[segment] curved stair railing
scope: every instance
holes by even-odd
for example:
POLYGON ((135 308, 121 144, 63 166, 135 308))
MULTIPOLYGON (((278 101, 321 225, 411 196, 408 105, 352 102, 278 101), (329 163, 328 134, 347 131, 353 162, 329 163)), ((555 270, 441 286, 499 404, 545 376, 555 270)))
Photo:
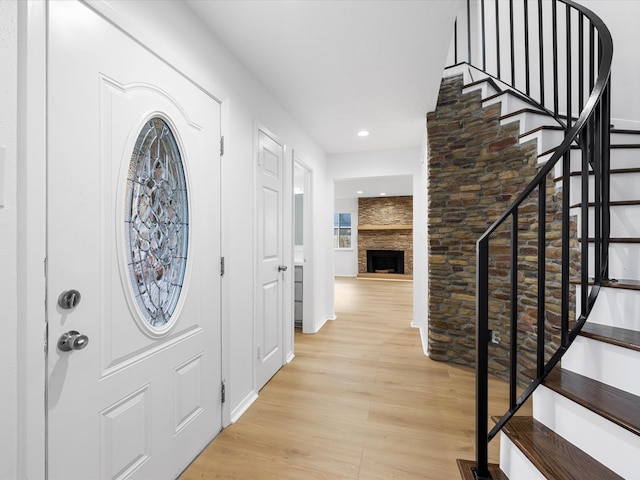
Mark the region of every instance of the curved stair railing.
POLYGON ((477 241, 476 422, 476 466, 472 474, 478 479, 490 479, 488 464, 488 444, 523 404, 558 362, 579 332, 588 316, 602 284, 608 277, 608 257, 610 229, 609 207, 610 85, 610 76, 613 48, 610 32, 604 23, 591 11, 571 0, 467 0, 465 13, 457 17, 455 36, 455 63, 467 63, 524 95, 563 125, 564 139, 535 177, 513 203, 477 241), (490 282, 492 237, 500 229, 510 231, 509 263, 510 285, 509 408, 492 429, 488 428, 488 390, 490 323, 490 282), (525 291, 519 284, 522 253, 518 250, 521 224, 532 209, 537 219, 537 285, 531 286, 535 291, 536 366, 535 377, 518 395, 518 327, 523 312, 519 302, 525 291), (551 352, 545 339, 553 333, 547 331, 547 267, 546 248, 551 241, 547 231, 547 201, 550 178, 559 165, 562 169, 560 300, 560 340, 551 352), (570 212, 571 149, 580 153, 581 199, 579 203, 581 224, 580 232, 572 232, 570 212), (570 272, 575 244, 571 236, 580 243, 576 282, 580 287, 580 295, 572 294, 570 272), (589 241, 595 246, 591 258, 593 273, 589 278, 589 241), (466 60, 460 60, 460 49, 466 49, 466 60), (579 308, 572 322, 574 300, 579 308), (589 238, 589 221, 596 233, 589 238), (595 212, 590 220, 590 206, 595 212))

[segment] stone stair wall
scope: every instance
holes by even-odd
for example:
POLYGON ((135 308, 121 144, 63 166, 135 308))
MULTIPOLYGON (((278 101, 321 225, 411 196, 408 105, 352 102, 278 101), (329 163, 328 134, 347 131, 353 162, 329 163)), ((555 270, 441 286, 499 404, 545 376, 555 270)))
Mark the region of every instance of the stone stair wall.
MULTIPOLYGON (((483 107, 482 88, 464 94, 462 74, 443 79, 436 109, 427 116, 428 141, 429 283, 429 355, 432 359, 475 367, 476 279, 475 257, 477 240, 506 209, 539 171, 539 146, 536 139, 523 143, 520 123, 517 118, 505 123, 503 107, 500 102, 483 107)), ((524 294, 518 307, 519 358, 523 368, 535 366, 535 337, 537 282, 537 201, 535 196, 520 208, 519 229, 519 288, 524 294)), ((493 294, 490 304, 492 330, 498 333, 500 343, 490 345, 489 372, 506 380, 508 373, 510 299, 509 270, 509 223, 492 240, 490 270, 490 288, 493 294)), ((555 351, 558 341, 551 332, 560 315, 560 257, 561 193, 549 176, 546 193, 547 261, 546 314, 549 352, 555 351)), ((576 271, 577 263, 572 263, 572 270, 576 271)))

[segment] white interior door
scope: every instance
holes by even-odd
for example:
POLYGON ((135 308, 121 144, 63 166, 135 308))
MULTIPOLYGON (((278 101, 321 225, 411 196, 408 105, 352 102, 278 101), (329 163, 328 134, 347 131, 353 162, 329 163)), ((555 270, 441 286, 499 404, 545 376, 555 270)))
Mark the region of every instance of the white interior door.
POLYGON ((283 233, 283 190, 284 168, 284 147, 264 131, 258 130, 258 174, 257 209, 258 277, 256 309, 256 340, 257 358, 256 377, 257 389, 262 388, 268 381, 283 365, 283 327, 285 311, 283 299, 285 277, 291 275, 284 260, 283 233))
POLYGON ((220 103, 84 5, 73 1, 52 1, 49 8, 48 109, 48 197, 47 232, 48 400, 47 458, 49 479, 146 478, 175 478, 221 429, 220 278, 220 188, 220 103), (69 338, 65 345, 58 343, 65 333, 76 331, 85 336, 69 338), (74 289, 79 293, 60 297, 60 293, 74 289))

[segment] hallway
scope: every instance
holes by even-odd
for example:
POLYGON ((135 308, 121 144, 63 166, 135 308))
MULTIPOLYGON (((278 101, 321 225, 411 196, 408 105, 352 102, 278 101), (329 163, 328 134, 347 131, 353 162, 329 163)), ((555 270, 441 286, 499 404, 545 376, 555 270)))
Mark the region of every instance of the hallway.
MULTIPOLYGON (((210 479, 375 480, 410 479, 447 480, 459 477, 455 458, 474 459, 474 374, 471 370, 432 361, 423 354, 418 330, 410 327, 412 312, 412 282, 336 278, 336 320, 326 324, 317 335, 304 335, 296 331, 294 360, 282 369, 262 390, 259 398, 237 423, 224 430, 182 476, 182 480, 210 479)), ((491 396, 490 413, 497 414, 506 410, 506 404, 495 399, 505 397, 506 385, 495 380, 490 385, 491 396)), ((491 461, 497 461, 498 440, 491 444, 491 461)))

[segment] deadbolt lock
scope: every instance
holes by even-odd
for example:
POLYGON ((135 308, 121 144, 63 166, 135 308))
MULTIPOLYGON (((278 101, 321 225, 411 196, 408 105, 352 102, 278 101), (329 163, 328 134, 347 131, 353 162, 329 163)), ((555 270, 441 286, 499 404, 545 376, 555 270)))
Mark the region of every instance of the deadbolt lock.
POLYGON ((81 297, 80 292, 74 289, 70 289, 61 293, 58 299, 58 304, 60 308, 68 310, 76 307, 80 303, 81 297))

